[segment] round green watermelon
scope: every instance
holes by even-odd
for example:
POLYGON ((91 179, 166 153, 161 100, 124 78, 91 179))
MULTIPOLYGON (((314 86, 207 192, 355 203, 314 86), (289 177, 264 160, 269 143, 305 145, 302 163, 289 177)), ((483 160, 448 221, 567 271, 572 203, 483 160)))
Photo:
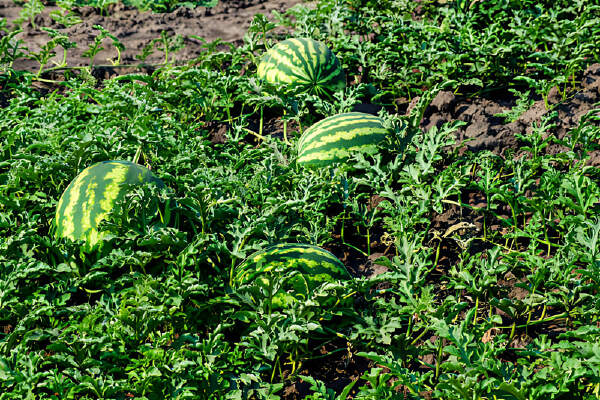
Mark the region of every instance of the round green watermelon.
POLYGON ((84 242, 84 249, 92 249, 107 232, 98 231, 99 225, 113 210, 116 203, 121 200, 131 188, 150 182, 162 188, 165 184, 148 169, 140 165, 127 161, 105 161, 93 165, 83 170, 66 188, 59 201, 56 210, 54 224, 56 237, 69 239, 84 242))
POLYGON ((288 278, 278 292, 273 295, 272 304, 273 308, 283 308, 296 301, 308 298, 312 289, 325 282, 332 282, 352 279, 343 264, 331 253, 321 248, 306 244, 295 244, 281 243, 257 252, 248 257, 245 261, 236 268, 234 278, 234 285, 240 285, 254 282, 258 287, 269 288, 273 280, 286 273, 297 272, 288 278))
POLYGON ((291 38, 278 43, 265 53, 261 59, 257 71, 258 77, 280 88, 286 93, 296 93, 305 92, 318 95, 336 91, 345 87, 345 74, 333 52, 324 44, 309 38, 291 38))
POLYGON ((298 142, 298 156, 297 163, 307 167, 322 167, 346 160, 353 152, 365 152, 372 153, 377 151, 379 143, 385 139, 388 134, 388 130, 384 125, 384 121, 379 117, 364 113, 356 112, 349 112, 336 115, 326 118, 314 124, 303 133, 298 142))

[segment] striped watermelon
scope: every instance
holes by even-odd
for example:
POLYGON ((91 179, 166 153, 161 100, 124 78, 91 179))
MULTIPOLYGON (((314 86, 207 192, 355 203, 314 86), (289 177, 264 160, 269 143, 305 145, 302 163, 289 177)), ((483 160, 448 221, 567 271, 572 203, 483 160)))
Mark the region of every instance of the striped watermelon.
POLYGON ((300 138, 298 144, 298 163, 303 166, 318 167, 325 166, 345 160, 354 152, 376 152, 378 143, 387 136, 388 131, 385 127, 381 118, 368 114, 357 112, 339 114, 319 121, 306 130, 300 138))
POLYGON ((163 182, 154 175, 149 169, 128 161, 105 161, 93 165, 85 169, 71 182, 62 195, 57 205, 54 223, 56 237, 63 238, 68 238, 75 241, 81 241, 85 243, 84 249, 90 250, 106 233, 97 231, 100 222, 106 218, 112 210, 117 201, 123 198, 131 186, 151 182, 160 187, 164 187, 163 182))
POLYGON ((339 280, 347 280, 351 278, 344 266, 333 254, 321 248, 305 244, 295 244, 281 243, 253 254, 237 267, 234 278, 234 284, 238 285, 256 282, 265 289, 270 286, 271 279, 292 271, 299 273, 291 276, 284 284, 280 291, 273 296, 272 303, 273 307, 278 308, 284 307, 302 298, 307 298, 311 290, 323 282, 333 282, 339 280))
POLYGON ((293 38, 278 43, 263 55, 258 66, 258 77, 276 86, 281 87, 285 93, 296 93, 303 92, 319 94, 335 91, 345 88, 345 75, 338 60, 332 51, 324 44, 309 38, 293 38))

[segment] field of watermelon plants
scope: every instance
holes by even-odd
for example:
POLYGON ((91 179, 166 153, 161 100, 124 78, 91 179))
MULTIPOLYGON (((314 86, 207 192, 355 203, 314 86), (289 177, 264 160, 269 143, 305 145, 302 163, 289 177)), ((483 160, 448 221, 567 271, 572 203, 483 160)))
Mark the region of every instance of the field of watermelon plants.
POLYGON ((600 399, 600 6, 593 0, 420 0, 216 1, 0 0, 0 399, 502 399, 600 399))

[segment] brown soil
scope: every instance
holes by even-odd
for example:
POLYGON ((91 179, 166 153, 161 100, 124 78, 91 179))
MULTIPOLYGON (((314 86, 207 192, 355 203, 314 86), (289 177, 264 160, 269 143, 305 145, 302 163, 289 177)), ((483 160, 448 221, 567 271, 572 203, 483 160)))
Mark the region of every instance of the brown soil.
MULTIPOLYGON (((354 386, 350 393, 351 395, 356 393, 359 387, 367 383, 359 378, 375 364, 372 361, 356 355, 354 350, 341 340, 337 343, 332 343, 321 347, 316 358, 306 361, 298 372, 299 376, 309 376, 315 379, 323 381, 329 389, 333 389, 336 393, 340 393, 347 385, 354 381, 358 381, 354 386)), ((312 393, 310 389, 311 385, 300 378, 296 378, 287 382, 282 391, 282 398, 286 400, 296 400, 304 398, 312 393)))
MULTIPOLYGON (((38 51, 49 39, 48 33, 40 29, 47 26, 69 36, 69 40, 77 44, 76 48, 68 50, 67 63, 70 67, 90 65, 90 60, 82 56, 99 32, 92 27, 99 24, 115 36, 126 47, 121 56, 121 64, 137 64, 141 61, 135 58, 152 40, 160 37, 163 30, 171 37, 182 35, 185 47, 175 54, 173 61, 193 60, 203 52, 203 42, 193 36, 202 38, 209 43, 218 39, 240 45, 255 14, 262 13, 273 20, 272 11, 283 12, 293 6, 302 2, 302 0, 223 0, 214 8, 199 7, 192 9, 183 7, 169 13, 140 12, 134 8, 125 6, 120 3, 110 5, 101 14, 99 9, 88 7, 75 8, 75 11, 83 22, 68 28, 59 24, 49 16, 51 12, 60 9, 55 6, 46 6, 45 10, 35 18, 35 28, 28 21, 22 24, 23 31, 18 37, 30 51, 38 51)), ((104 50, 97 54, 93 64, 111 64, 110 60, 116 60, 117 52, 110 39, 105 39, 103 43, 104 50)), ((0 0, 0 16, 12 22, 18 17, 22 7, 17 5, 11 0, 0 0)), ((14 64, 15 69, 30 70, 37 70, 39 65, 35 60, 21 59, 14 64)), ((163 63, 164 59, 164 52, 156 51, 144 61, 149 64, 163 63)), ((62 57, 62 49, 57 47, 57 54, 62 57)), ((60 57, 56 56, 53 60, 58 62, 60 57)), ((51 62, 47 67, 53 67, 51 62)))
MULTIPOLYGON (((457 145, 464 141, 465 149, 473 151, 489 150, 498 155, 506 155, 507 149, 517 153, 520 144, 515 135, 532 133, 533 124, 539 124, 543 117, 555 111, 558 115, 551 120, 556 126, 547 133, 563 140, 567 133, 578 126, 582 117, 587 113, 600 107, 600 64, 592 64, 583 74, 580 89, 565 93, 564 99, 555 87, 548 94, 548 109, 542 98, 533 98, 534 104, 513 122, 506 123, 505 118, 496 115, 510 111, 516 104, 516 99, 509 93, 495 93, 474 98, 455 95, 451 92, 445 91, 439 92, 425 112, 421 127, 426 129, 456 120, 468 123, 457 131, 457 145)), ((565 152, 567 148, 559 144, 550 144, 546 150, 549 155, 565 152)), ((600 165, 600 151, 596 150, 590 156, 589 165, 600 165)), ((600 115, 597 110, 595 115, 600 115)))
MULTIPOLYGON (((548 108, 543 98, 533 98, 533 104, 513 122, 507 122, 504 117, 496 116, 510 110, 516 105, 516 99, 512 95, 497 92, 479 97, 459 96, 447 91, 440 91, 425 111, 421 127, 426 130, 435 126, 440 127, 445 123, 457 120, 467 123, 456 132, 456 147, 462 152, 469 150, 474 152, 488 151, 503 157, 518 156, 523 153, 517 134, 530 134, 536 125, 552 113, 557 113, 550 120, 553 126, 544 133, 544 137, 552 136, 553 140, 544 151, 552 155, 566 152, 570 149, 554 141, 563 139, 581 124, 582 118, 591 113, 596 119, 590 118, 587 123, 600 126, 600 64, 593 64, 585 70, 576 89, 561 96, 556 88, 550 91, 547 98, 548 108)), ((471 241, 473 237, 481 236, 484 222, 484 213, 453 204, 445 204, 443 213, 432 215, 429 239, 432 243, 439 243, 440 253, 437 267, 433 274, 442 278, 448 268, 456 263, 461 252, 468 247, 470 252, 481 252, 486 250, 486 244, 480 241, 471 241)), ((507 229, 498 218, 508 219, 510 213, 508 209, 496 211, 497 216, 485 215, 488 231, 506 233, 507 229)), ((487 201, 482 193, 466 190, 461 195, 461 201, 477 209, 485 209, 487 201)), ((508 291, 509 298, 519 298, 522 294, 520 288, 514 286, 514 282, 506 282, 499 286, 508 291)), ((597 143, 596 149, 589 154, 588 165, 600 166, 600 143, 597 143)), ((417 102, 417 97, 409 103, 400 101, 406 108, 407 115, 417 102)))

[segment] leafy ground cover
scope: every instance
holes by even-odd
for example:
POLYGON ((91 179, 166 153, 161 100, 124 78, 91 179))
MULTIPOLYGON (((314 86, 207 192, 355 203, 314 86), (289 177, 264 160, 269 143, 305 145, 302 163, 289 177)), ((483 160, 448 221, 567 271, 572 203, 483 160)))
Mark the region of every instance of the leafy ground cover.
MULTIPOLYGON (((48 44, 30 48, 19 30, 40 29, 36 2, 23 3, 23 21, 0 20, 0 387, 0 399, 196 399, 348 399, 596 399, 600 397, 600 244, 599 7, 590 1, 525 1, 467 2, 323 0, 294 6, 284 14, 256 15, 236 45, 206 41, 192 59, 178 58, 176 49, 192 43, 183 37, 161 32, 139 58, 121 59, 111 55, 115 69, 109 73, 94 60, 104 46, 117 55, 127 51, 127 37, 87 26, 90 41, 71 42, 67 30, 81 28, 87 19, 74 4, 56 3, 66 20, 46 28, 48 44), (58 200, 70 181, 92 163, 114 159, 135 161, 151 169, 167 187, 142 186, 123 201, 127 221, 107 220, 117 233, 104 237, 102 249, 87 254, 77 244, 55 239, 51 227, 58 200), (342 261, 354 279, 317 286, 306 299, 283 309, 272 309, 272 292, 256 284, 232 285, 233 270, 250 254, 281 242, 313 244, 329 250, 342 261), (330 98, 304 94, 281 96, 255 77, 259 57, 277 42, 290 36, 311 37, 330 45, 346 72, 348 86, 330 98), (379 154, 357 156, 338 168, 306 169, 297 164, 296 144, 302 131, 325 117, 352 110, 379 114, 394 133, 379 154), (163 218, 161 225, 137 213, 148 193, 158 197, 163 218), (88 56, 70 64, 71 53, 83 49, 88 56), (150 65, 138 66, 144 57, 158 55, 150 65)), ((102 19, 123 9, 106 7, 102 19)), ((196 15, 174 11, 182 21, 196 15)))

